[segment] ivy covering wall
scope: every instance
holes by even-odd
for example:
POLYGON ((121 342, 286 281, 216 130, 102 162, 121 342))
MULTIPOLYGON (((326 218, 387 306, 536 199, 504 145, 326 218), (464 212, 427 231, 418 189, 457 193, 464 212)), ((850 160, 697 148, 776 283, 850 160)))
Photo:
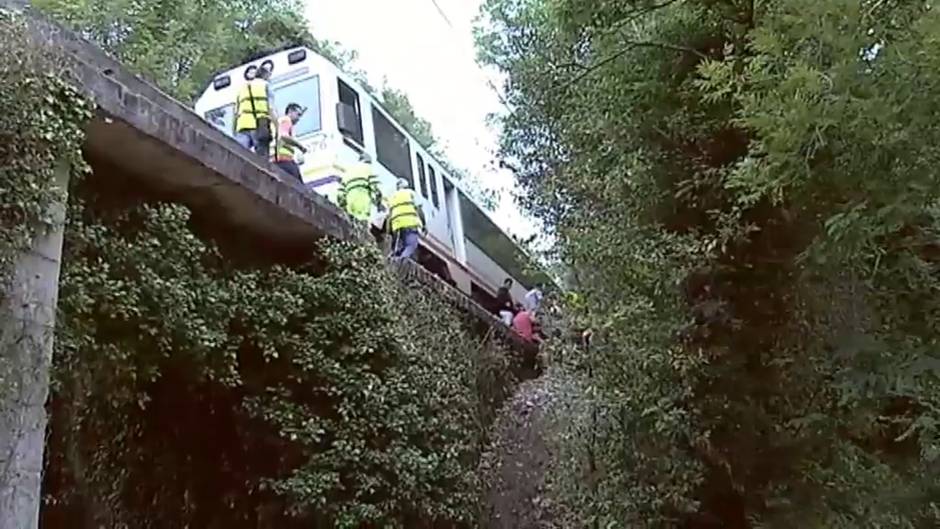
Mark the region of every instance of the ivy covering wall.
POLYGON ((96 176, 74 190, 66 241, 52 434, 47 493, 57 506, 47 509, 49 527, 71 527, 79 511, 89 527, 257 527, 421 527, 443 522, 472 523, 478 513, 479 487, 473 472, 484 444, 488 418, 511 385, 510 353, 467 332, 462 316, 431 293, 403 284, 387 270, 378 248, 323 241, 308 264, 296 267, 243 262, 222 254, 217 245, 194 234, 188 209, 171 204, 145 203, 100 193, 106 186, 96 176))
POLYGON ((89 114, 89 104, 70 86, 67 65, 63 59, 25 31, 21 20, 8 11, 0 9, 0 40, 7 54, 0 64, 0 85, 5 95, 5 111, 0 123, 0 527, 14 529, 35 526, 38 509, 38 486, 45 418, 43 403, 48 390, 48 371, 51 349, 46 326, 53 313, 54 295, 46 286, 57 272, 58 236, 62 229, 61 218, 64 207, 64 182, 69 172, 80 173, 84 166, 78 149, 83 140, 82 127, 89 114))
POLYGON ((19 111, 6 112, 0 123, 0 157, 0 275, 6 281, 15 256, 28 246, 37 226, 46 222, 50 204, 61 199, 60 191, 51 185, 57 164, 69 164, 79 175, 86 167, 79 149, 84 139, 83 125, 90 116, 90 105, 70 83, 66 61, 51 49, 34 45, 29 39, 22 20, 11 13, 0 9, 0 41, 9 54, 0 64, 0 86, 10 99, 8 104, 19 111))

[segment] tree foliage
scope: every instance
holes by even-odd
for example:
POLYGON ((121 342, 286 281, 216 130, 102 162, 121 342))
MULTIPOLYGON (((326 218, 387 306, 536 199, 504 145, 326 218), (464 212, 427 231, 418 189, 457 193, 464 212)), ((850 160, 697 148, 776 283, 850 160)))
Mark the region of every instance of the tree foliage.
POLYGON ((931 51, 940 33, 940 17, 929 2, 674 0, 582 3, 572 0, 488 0, 478 40, 482 60, 508 73, 507 96, 515 111, 504 120, 503 154, 518 163, 527 206, 556 230, 563 260, 572 268, 585 302, 578 320, 599 330, 596 351, 573 359, 573 367, 592 365, 592 390, 585 396, 600 414, 596 428, 573 430, 563 449, 583 458, 591 434, 600 470, 588 479, 557 486, 584 524, 593 519, 603 527, 933 527, 938 523, 937 434, 937 231, 936 122, 940 108, 931 90, 940 56, 931 51))
POLYGON ((87 38, 170 93, 186 101, 196 96, 217 70, 243 60, 247 56, 269 48, 300 42, 309 37, 300 2, 293 0, 278 0, 271 2, 256 2, 237 0, 206 0, 194 1, 172 0, 147 1, 131 0, 38 0, 34 5, 76 29, 87 38))

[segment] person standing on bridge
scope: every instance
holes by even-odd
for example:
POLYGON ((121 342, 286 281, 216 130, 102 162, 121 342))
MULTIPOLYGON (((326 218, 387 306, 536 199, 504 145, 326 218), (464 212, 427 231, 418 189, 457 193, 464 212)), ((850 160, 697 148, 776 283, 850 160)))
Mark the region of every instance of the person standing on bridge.
POLYGON ((411 258, 417 252, 419 231, 426 231, 426 222, 424 214, 421 208, 417 203, 413 192, 408 181, 402 178, 397 181, 397 189, 388 200, 388 207, 389 211, 387 220, 388 228, 392 235, 393 247, 392 257, 396 259, 411 258))
POLYGON ((266 158, 269 156, 273 125, 277 120, 273 96, 268 82, 271 73, 267 66, 261 65, 252 79, 240 90, 236 102, 236 139, 245 149, 252 149, 258 154, 266 158))
POLYGON ((288 103, 285 114, 279 119, 278 124, 274 161, 276 165, 302 183, 302 175, 298 164, 295 159, 295 149, 305 154, 308 150, 293 137, 293 128, 304 113, 304 109, 297 103, 288 103))
POLYGON ((377 177, 371 165, 371 158, 368 153, 362 152, 359 157, 359 161, 344 172, 337 198, 338 204, 353 217, 361 221, 368 221, 372 211, 373 203, 380 211, 383 209, 377 177))

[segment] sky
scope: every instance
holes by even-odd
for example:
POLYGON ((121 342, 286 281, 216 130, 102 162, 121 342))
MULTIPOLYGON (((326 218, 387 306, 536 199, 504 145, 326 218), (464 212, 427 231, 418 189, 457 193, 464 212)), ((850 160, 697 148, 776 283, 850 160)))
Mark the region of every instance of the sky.
POLYGON ((494 89, 502 86, 494 72, 486 73, 476 64, 472 28, 483 0, 307 0, 307 16, 316 37, 340 42, 345 48, 357 50, 359 56, 354 66, 367 72, 371 85, 380 87, 384 77, 389 85, 408 94, 417 114, 430 122, 434 133, 450 161, 471 172, 483 186, 498 193, 498 206, 490 215, 494 222, 509 233, 526 238, 537 231, 537 224, 520 211, 513 197, 514 178, 511 172, 494 168, 499 132, 488 126, 486 119, 490 113, 506 111, 494 89))

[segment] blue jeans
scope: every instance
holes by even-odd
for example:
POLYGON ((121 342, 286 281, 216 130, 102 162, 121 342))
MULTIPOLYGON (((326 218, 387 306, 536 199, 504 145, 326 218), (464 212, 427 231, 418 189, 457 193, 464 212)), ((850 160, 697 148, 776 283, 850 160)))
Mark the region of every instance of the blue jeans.
POLYGON ((237 131, 235 138, 241 146, 246 149, 251 150, 264 157, 268 157, 270 150, 270 139, 266 142, 259 142, 257 138, 257 131, 253 129, 251 130, 237 131))
POLYGON ((405 228, 395 233, 394 236, 395 247, 392 256, 399 258, 412 258, 417 249, 418 243, 418 230, 411 228, 405 228))

